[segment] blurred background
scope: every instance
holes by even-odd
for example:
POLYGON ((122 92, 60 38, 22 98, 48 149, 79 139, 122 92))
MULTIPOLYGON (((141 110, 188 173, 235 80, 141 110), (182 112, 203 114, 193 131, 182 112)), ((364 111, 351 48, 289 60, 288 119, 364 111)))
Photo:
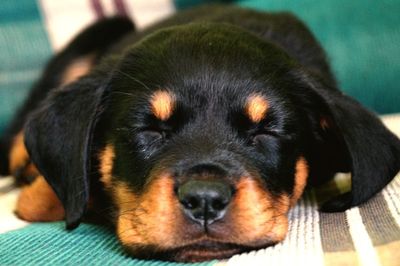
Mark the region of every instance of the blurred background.
POLYGON ((236 1, 178 0, 72 0, 65 1, 45 0, 1 0, 0 11, 0 134, 4 129, 18 106, 22 103, 29 89, 40 74, 41 70, 49 58, 63 47, 81 29, 99 18, 116 14, 131 16, 139 30, 179 10, 188 8, 201 4, 215 2, 224 2, 260 10, 275 11, 291 11, 305 21, 326 50, 342 90, 352 96, 377 113, 383 114, 400 112, 400 90, 399 86, 400 66, 400 0, 327 0, 323 1, 311 0, 240 0, 236 1))

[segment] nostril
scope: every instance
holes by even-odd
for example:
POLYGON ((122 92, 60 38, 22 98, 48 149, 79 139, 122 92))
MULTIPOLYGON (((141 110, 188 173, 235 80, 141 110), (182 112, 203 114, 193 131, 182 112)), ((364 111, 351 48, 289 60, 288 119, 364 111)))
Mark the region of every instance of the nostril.
POLYGON ((182 200, 181 199, 181 203, 185 208, 193 210, 194 209, 198 208, 200 206, 200 202, 199 199, 193 196, 191 196, 186 199, 182 200))
POLYGON ((220 211, 226 209, 224 208, 228 205, 229 201, 225 200, 221 198, 222 199, 214 199, 211 203, 211 205, 212 209, 220 211))

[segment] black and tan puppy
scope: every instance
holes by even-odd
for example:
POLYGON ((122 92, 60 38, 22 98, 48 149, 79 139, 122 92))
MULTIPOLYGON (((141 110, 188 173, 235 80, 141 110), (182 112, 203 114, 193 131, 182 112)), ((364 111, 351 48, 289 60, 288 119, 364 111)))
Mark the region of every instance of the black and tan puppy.
POLYGON ((69 229, 76 227, 87 211, 97 212, 114 222, 117 234, 123 246, 136 257, 183 261, 198 261, 228 257, 236 253, 272 245, 284 239, 288 228, 287 212, 299 198, 307 184, 321 184, 332 178, 336 172, 352 172, 352 190, 329 201, 322 206, 322 211, 342 211, 366 201, 382 189, 400 170, 400 141, 384 127, 376 116, 338 90, 323 51, 312 35, 298 19, 287 13, 271 14, 224 6, 213 6, 182 12, 142 32, 135 32, 129 19, 116 18, 99 22, 79 35, 67 48, 52 60, 5 138, 9 152, 9 171, 15 175, 35 177, 34 181, 23 189, 16 210, 22 218, 33 221, 65 220, 69 229))

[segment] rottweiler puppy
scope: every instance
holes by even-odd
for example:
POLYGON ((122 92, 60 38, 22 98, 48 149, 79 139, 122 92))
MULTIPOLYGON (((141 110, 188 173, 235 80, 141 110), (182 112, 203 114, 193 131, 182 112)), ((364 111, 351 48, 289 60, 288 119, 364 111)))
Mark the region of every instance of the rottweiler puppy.
POLYGON ((29 183, 21 192, 16 211, 19 216, 30 221, 44 221, 65 220, 68 230, 78 226, 83 216, 92 213, 105 217, 114 223, 119 240, 129 253, 136 257, 188 262, 225 258, 240 252, 267 247, 285 239, 288 226, 287 214, 301 196, 307 184, 323 184, 339 172, 352 172, 351 190, 332 199, 322 205, 321 210, 331 212, 342 211, 367 201, 388 184, 400 169, 400 142, 375 115, 339 90, 323 50, 312 34, 300 20, 288 13, 265 13, 229 6, 213 6, 184 11, 143 31, 137 32, 129 18, 112 18, 98 22, 81 33, 59 54, 52 59, 3 138, 3 148, 8 155, 4 162, 8 167, 4 170, 29 183))

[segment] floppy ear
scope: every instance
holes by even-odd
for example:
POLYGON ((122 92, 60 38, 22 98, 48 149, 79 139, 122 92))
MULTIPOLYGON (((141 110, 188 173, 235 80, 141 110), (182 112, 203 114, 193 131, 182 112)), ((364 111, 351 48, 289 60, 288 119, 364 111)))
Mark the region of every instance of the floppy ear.
POLYGON ((44 100, 41 105, 29 118, 25 126, 25 144, 32 160, 41 173, 57 194, 65 209, 67 228, 72 229, 79 225, 80 220, 85 211, 89 195, 89 176, 91 172, 90 162, 94 129, 104 103, 103 99, 107 91, 107 82, 102 78, 95 79, 93 75, 84 78, 61 89, 57 89, 44 100))
POLYGON ((391 132, 385 127, 378 117, 364 107, 359 103, 335 88, 331 88, 308 76, 305 76, 306 81, 313 91, 315 97, 324 105, 324 109, 328 112, 328 118, 334 125, 335 129, 343 140, 348 152, 347 164, 349 165, 352 176, 352 180, 351 191, 340 195, 324 203, 320 210, 328 212, 342 211, 365 202, 381 190, 393 179, 400 169, 400 140, 391 132))

